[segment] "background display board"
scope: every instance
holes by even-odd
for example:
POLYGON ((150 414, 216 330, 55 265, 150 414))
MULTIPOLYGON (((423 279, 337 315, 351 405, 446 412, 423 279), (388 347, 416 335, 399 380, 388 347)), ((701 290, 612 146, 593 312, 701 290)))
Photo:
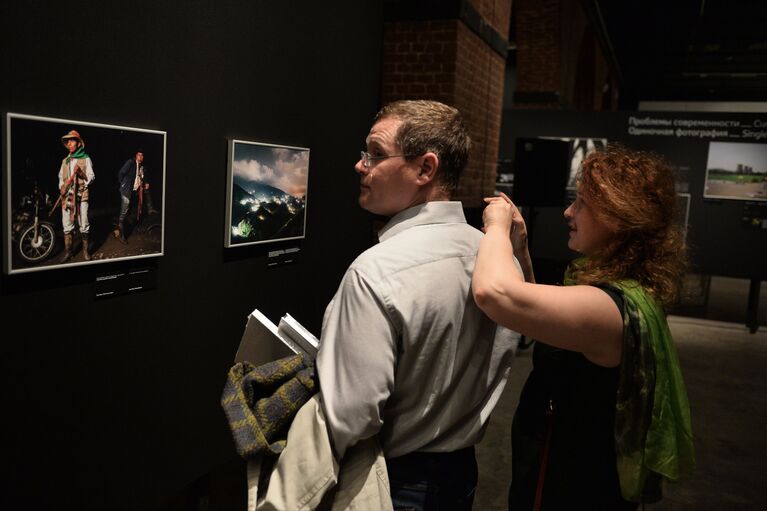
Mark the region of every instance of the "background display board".
MULTIPOLYGON (((656 152, 667 158, 679 171, 678 193, 688 195, 688 243, 694 271, 707 274, 761 280, 767 279, 767 201, 767 114, 671 112, 571 112, 515 110, 504 112, 499 159, 516 163, 516 140, 534 138, 591 139, 622 143, 628 147, 656 152)), ((576 255, 566 248, 567 228, 560 208, 544 208, 536 210, 532 251, 534 256, 553 261, 567 261, 576 255)), ((550 169, 551 176, 558 176, 561 169, 550 169)))

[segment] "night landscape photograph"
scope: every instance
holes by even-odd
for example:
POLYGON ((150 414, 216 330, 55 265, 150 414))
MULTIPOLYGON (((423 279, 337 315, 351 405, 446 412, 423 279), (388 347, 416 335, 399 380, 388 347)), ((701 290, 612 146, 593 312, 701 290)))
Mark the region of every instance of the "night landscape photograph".
POLYGON ((308 177, 309 149, 296 147, 270 145, 233 140, 230 147, 230 188, 229 192, 226 246, 238 246, 304 237, 305 218, 308 177))

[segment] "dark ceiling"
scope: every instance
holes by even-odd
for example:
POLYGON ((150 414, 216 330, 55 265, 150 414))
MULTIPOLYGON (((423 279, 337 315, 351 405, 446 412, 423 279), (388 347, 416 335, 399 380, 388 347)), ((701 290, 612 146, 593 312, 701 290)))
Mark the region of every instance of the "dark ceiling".
POLYGON ((583 5, 620 80, 622 104, 646 100, 702 101, 767 101, 767 0, 583 0, 583 5))

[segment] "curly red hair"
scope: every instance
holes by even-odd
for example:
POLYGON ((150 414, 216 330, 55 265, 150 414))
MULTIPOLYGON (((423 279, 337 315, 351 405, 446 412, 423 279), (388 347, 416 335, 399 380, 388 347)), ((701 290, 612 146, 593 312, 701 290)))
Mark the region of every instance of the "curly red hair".
POLYGON ((682 276, 687 264, 686 250, 682 228, 677 221, 679 204, 675 188, 676 174, 671 165, 658 155, 614 145, 593 153, 584 159, 579 175, 578 191, 590 205, 597 219, 609 227, 613 234, 605 247, 572 270, 576 282, 582 284, 595 284, 626 279, 635 279, 663 305, 668 305, 678 297, 682 276))

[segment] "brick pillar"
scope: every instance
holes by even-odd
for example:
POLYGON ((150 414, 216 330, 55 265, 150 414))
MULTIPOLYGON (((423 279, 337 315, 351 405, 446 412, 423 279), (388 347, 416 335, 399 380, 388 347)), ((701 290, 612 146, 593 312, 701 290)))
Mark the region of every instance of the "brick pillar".
POLYGON ((562 53, 561 49, 562 33, 560 0, 517 0, 515 3, 517 56, 517 82, 514 97, 514 108, 559 108, 561 93, 563 88, 561 74, 562 53))
POLYGON ((514 4, 516 20, 516 53, 517 79, 513 102, 513 109, 571 109, 588 110, 615 109, 618 83, 613 76, 588 14, 583 7, 583 3, 566 0, 516 0, 514 4))
POLYGON ((469 164, 462 177, 454 198, 463 201, 465 207, 480 207, 482 197, 492 194, 494 189, 499 141, 505 71, 505 57, 499 50, 505 51, 511 10, 511 0, 466 0, 452 3, 438 13, 431 9, 432 19, 424 19, 422 12, 414 19, 390 21, 385 24, 382 87, 382 103, 403 99, 432 99, 454 106, 461 111, 473 142, 469 164))
POLYGON ((402 99, 431 99, 450 104, 454 104, 455 78, 457 43, 457 20, 443 20, 441 21, 411 21, 389 22, 384 24, 384 46, 382 82, 382 104, 402 99))

